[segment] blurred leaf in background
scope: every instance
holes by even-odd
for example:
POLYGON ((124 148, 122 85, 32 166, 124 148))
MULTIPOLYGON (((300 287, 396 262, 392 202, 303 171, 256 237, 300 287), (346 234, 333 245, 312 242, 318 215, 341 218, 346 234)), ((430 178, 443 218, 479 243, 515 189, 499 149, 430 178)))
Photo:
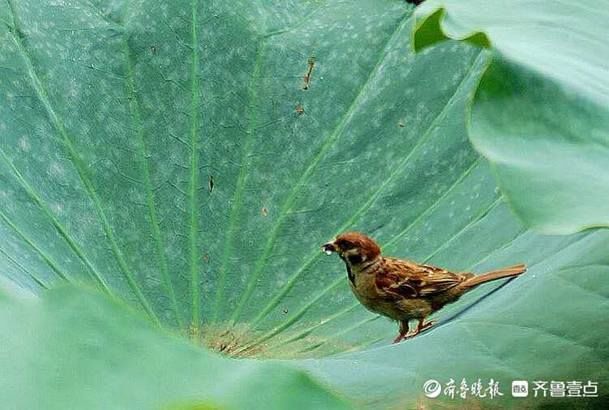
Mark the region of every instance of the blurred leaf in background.
POLYGON ((470 138, 476 149, 490 161, 502 190, 514 210, 528 226, 549 234, 570 233, 594 226, 607 226, 609 222, 609 199, 606 188, 609 184, 609 46, 606 40, 609 36, 609 0, 587 0, 572 2, 550 2, 538 0, 499 1, 473 0, 430 0, 417 9, 414 45, 419 49, 448 38, 458 39, 493 48, 492 60, 480 83, 471 109, 470 138))
POLYGON ((19 300, 5 296, 0 302, 0 331, 2 371, 0 375, 0 392, 5 408, 26 409, 44 408, 49 409, 202 409, 278 409, 295 408, 307 402, 312 408, 348 409, 344 401, 326 390, 302 372, 281 364, 256 361, 238 361, 218 357, 194 346, 183 340, 153 327, 121 303, 83 289, 63 288, 47 292, 41 299, 19 300))

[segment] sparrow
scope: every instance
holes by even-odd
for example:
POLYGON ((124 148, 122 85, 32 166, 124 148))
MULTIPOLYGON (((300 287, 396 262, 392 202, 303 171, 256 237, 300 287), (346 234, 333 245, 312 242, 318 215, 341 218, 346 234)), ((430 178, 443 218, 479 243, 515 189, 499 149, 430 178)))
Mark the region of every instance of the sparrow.
POLYGON ((383 315, 399 322, 399 333, 392 343, 397 343, 405 339, 411 338, 433 326, 434 321, 426 321, 426 318, 448 304, 456 301, 465 293, 481 284, 500 279, 518 276, 526 271, 526 266, 522 264, 512 266, 478 275, 470 273, 454 273, 444 269, 430 265, 416 263, 412 261, 382 256, 380 247, 373 239, 359 232, 347 232, 337 236, 334 240, 323 245, 322 250, 327 254, 337 253, 345 264, 351 290, 362 305, 372 312, 383 315), (418 320, 417 328, 409 333, 409 321, 418 320))

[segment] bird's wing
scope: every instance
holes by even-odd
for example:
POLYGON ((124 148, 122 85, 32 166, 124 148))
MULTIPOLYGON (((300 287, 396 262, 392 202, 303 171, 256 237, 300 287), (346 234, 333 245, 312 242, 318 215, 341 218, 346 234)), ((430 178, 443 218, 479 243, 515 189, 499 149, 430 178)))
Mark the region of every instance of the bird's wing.
POLYGON ((377 288, 389 294, 406 298, 412 298, 425 297, 443 292, 461 283, 464 279, 463 275, 459 275, 437 267, 430 265, 417 264, 409 261, 392 258, 384 258, 384 268, 377 273, 376 280, 376 284, 377 288))

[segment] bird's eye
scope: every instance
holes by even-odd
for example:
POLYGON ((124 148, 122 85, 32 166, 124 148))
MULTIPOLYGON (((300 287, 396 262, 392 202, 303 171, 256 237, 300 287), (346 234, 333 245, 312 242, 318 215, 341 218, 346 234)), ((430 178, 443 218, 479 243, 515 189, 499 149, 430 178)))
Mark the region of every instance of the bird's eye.
POLYGON ((353 254, 347 256, 348 259, 351 264, 357 264, 362 262, 362 256, 358 254, 353 254))
POLYGON ((346 250, 351 249, 355 246, 350 242, 348 241, 343 239, 339 239, 337 242, 337 244, 342 250, 346 250))

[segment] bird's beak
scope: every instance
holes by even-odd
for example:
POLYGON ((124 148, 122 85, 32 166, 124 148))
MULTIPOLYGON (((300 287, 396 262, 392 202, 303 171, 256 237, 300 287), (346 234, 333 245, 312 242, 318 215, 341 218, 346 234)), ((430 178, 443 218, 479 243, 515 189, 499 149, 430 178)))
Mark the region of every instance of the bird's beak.
POLYGON ((322 246, 322 251, 326 253, 328 255, 332 254, 333 252, 337 252, 337 249, 334 243, 335 242, 328 242, 322 246))

